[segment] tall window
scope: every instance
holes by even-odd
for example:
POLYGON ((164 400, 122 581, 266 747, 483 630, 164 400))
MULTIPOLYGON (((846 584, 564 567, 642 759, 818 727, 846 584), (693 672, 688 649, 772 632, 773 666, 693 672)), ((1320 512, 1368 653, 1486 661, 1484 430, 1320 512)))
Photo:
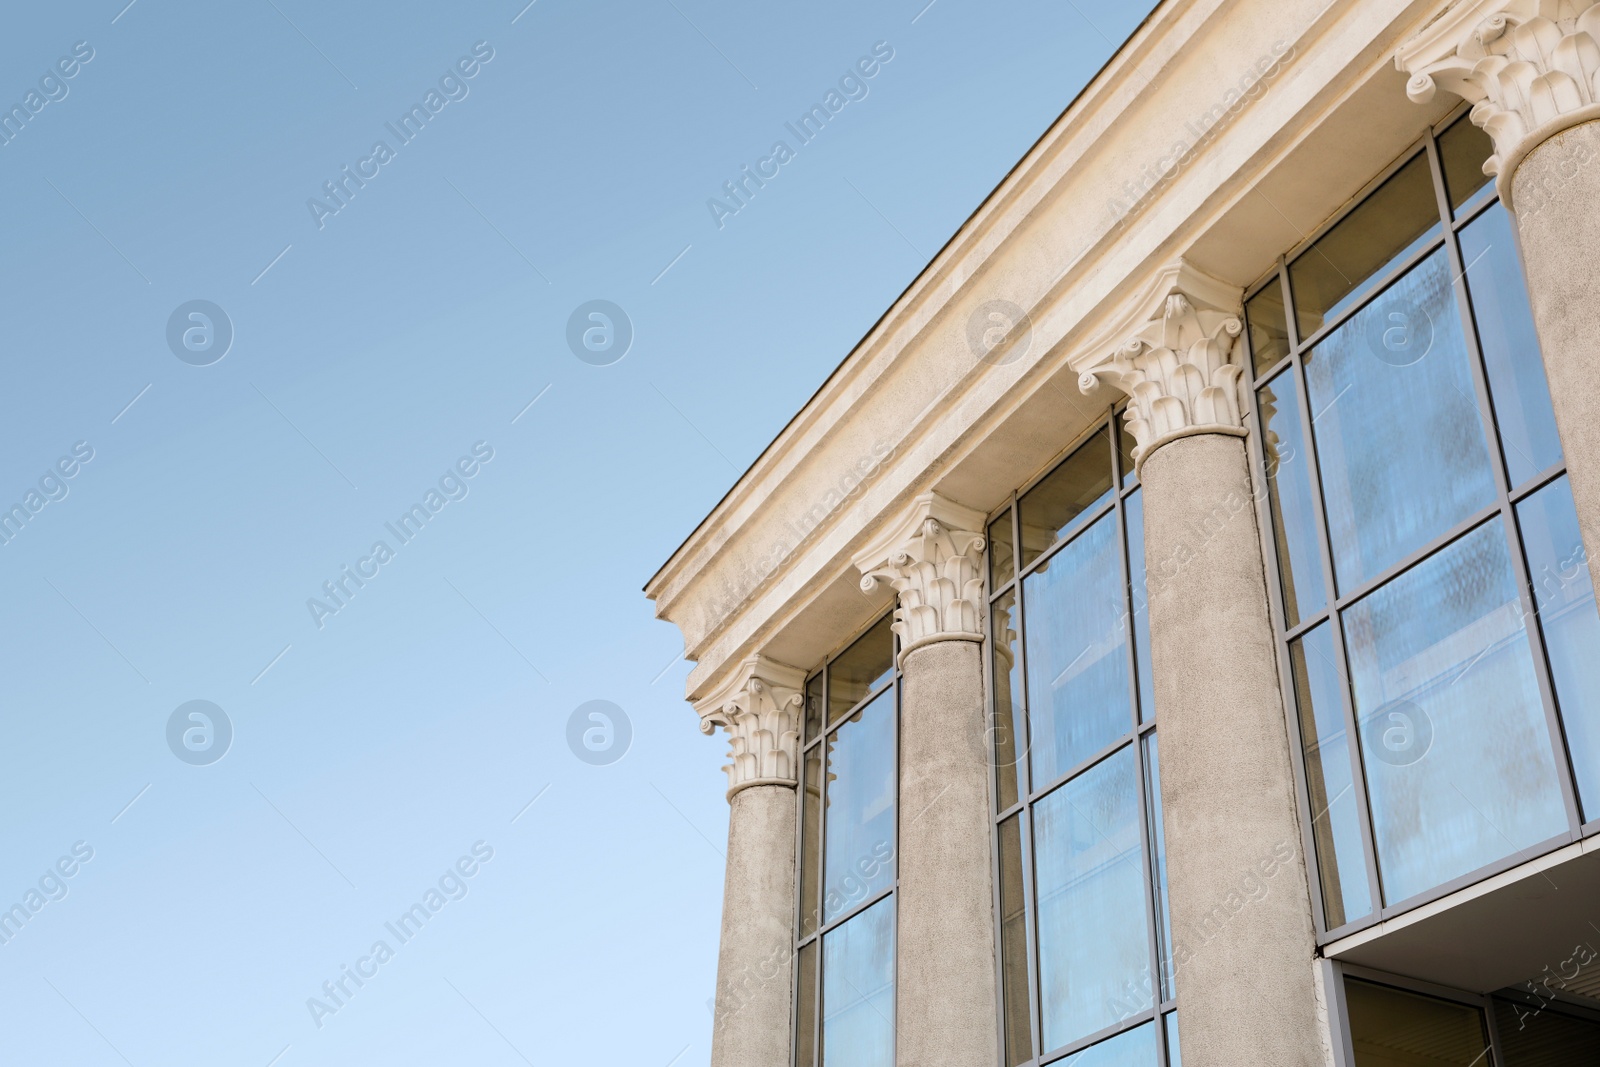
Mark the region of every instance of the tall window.
POLYGON ((1061 462, 1014 499, 988 526, 996 819, 1005 1063, 1156 1067, 1179 1064, 1172 973, 1163 964, 1169 950, 1158 766, 1145 596, 1142 503, 1121 421, 1108 411, 1102 424, 1061 462))
POLYGON ((807 682, 800 820, 795 1067, 894 1067, 895 955, 898 818, 898 674, 890 616, 884 616, 807 682))
POLYGON ((1600 625, 1508 213, 1480 169, 1493 147, 1464 117, 1422 141, 1348 211, 1280 266, 1245 303, 1255 380, 1256 453, 1269 485, 1274 611, 1282 637, 1286 684, 1303 757, 1302 798, 1320 881, 1321 939, 1331 940, 1600 828, 1600 625))

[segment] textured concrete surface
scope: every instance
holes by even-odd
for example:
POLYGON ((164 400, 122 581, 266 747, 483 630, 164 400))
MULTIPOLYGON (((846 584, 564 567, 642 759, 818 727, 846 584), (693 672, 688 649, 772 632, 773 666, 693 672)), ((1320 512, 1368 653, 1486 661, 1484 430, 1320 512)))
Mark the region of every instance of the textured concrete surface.
POLYGON ((796 793, 791 785, 758 785, 743 789, 731 798, 724 899, 711 1067, 788 1067, 790 1061, 796 829, 796 793))
POLYGON ((1180 1032, 1185 1067, 1239 1067, 1246 1064, 1317 1067, 1325 1063, 1313 973, 1314 931, 1294 790, 1294 781, 1259 539, 1243 439, 1207 433, 1172 441, 1153 452, 1143 467, 1150 620, 1180 1032))
POLYGON ((1526 156, 1512 179, 1513 198, 1533 312, 1549 381, 1551 396, 1584 542, 1590 548, 1589 565, 1597 586, 1600 581, 1600 514, 1600 375, 1596 371, 1600 348, 1600 260, 1595 253, 1600 246, 1600 120, 1574 127, 1544 142, 1526 156))
POLYGON ((951 639, 919 647, 905 657, 902 702, 896 1064, 900 1067, 989 1067, 998 1062, 995 937, 991 867, 991 821, 984 733, 984 697, 981 643, 951 639))

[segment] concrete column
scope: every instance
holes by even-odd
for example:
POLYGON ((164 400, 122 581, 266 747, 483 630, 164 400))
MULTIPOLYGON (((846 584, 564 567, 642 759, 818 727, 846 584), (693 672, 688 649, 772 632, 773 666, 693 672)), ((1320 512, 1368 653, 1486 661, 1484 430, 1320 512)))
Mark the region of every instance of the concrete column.
POLYGON ((896 1063, 902 1067, 993 1067, 999 1056, 992 850, 981 635, 983 515, 930 493, 916 500, 909 514, 888 525, 874 546, 856 560, 869 590, 881 579, 891 582, 899 596, 894 628, 900 640, 903 677, 901 697, 896 1033, 896 1063))
POLYGON ((697 705, 705 733, 721 725, 730 740, 729 787, 730 817, 711 1062, 713 1067, 787 1067, 791 1062, 793 966, 795 932, 796 779, 798 734, 805 672, 756 656, 744 662, 726 686, 697 705))
POLYGON ((1183 265, 1174 269, 1155 320, 1080 383, 1090 393, 1106 380, 1132 396, 1126 418, 1135 438, 1142 485, 1150 623, 1178 1017, 1185 1067, 1237 1067, 1242 1064, 1322 1067, 1326 1026, 1318 1018, 1314 972, 1315 938, 1288 734, 1238 396, 1240 322, 1224 310, 1238 294, 1183 265), (1201 304, 1197 293, 1206 293, 1217 303, 1201 304))
MULTIPOLYGON (((1418 102, 1430 101, 1440 86, 1474 104, 1470 119, 1491 134, 1496 148, 1484 171, 1498 177, 1498 192, 1517 220, 1532 308, 1581 529, 1590 548, 1600 548, 1600 375, 1594 371, 1600 336, 1600 84, 1594 61, 1600 56, 1600 0, 1570 0, 1558 6, 1533 0, 1476 0, 1453 9, 1399 49, 1396 65, 1410 76, 1407 93, 1418 102)), ((1589 552, 1591 576, 1600 584, 1600 551, 1589 552)))

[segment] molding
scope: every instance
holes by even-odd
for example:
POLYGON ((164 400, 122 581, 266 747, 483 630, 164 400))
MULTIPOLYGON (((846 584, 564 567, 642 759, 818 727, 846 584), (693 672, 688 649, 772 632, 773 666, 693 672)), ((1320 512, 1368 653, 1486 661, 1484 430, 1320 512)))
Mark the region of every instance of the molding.
POLYGON ((1098 365, 1087 368, 1080 374, 1079 387, 1084 394, 1093 394, 1105 383, 1131 398, 1123 417, 1136 442, 1134 453, 1136 473, 1141 473, 1145 459, 1164 443, 1205 432, 1245 437, 1240 398, 1241 380, 1244 372, 1237 290, 1180 259, 1162 271, 1138 301, 1133 335, 1098 365))
POLYGON ((711 734, 718 725, 728 733, 730 763, 724 766, 729 782, 728 797, 749 786, 772 784, 795 787, 798 758, 798 740, 806 672, 758 655, 745 659, 723 687, 696 705, 702 733, 711 734))
POLYGON ((885 525, 853 562, 862 575, 861 590, 871 592, 881 580, 891 585, 898 597, 892 628, 901 642, 900 660, 912 650, 943 639, 982 641, 983 575, 985 515, 931 491, 916 497, 909 509, 885 525))
POLYGON ((1600 118, 1600 0, 1466 0, 1398 49, 1395 66, 1408 75, 1407 94, 1414 101, 1427 104, 1440 86, 1473 104, 1471 120, 1491 135, 1497 151, 1484 165, 1484 173, 1497 178, 1499 194, 1509 207, 1512 201, 1511 178, 1526 155, 1545 140, 1575 125, 1600 118))

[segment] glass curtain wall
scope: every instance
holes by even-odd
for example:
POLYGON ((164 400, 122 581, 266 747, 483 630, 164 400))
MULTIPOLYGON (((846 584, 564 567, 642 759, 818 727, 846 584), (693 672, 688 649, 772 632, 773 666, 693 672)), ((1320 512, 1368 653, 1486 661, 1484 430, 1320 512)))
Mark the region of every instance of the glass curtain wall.
POLYGON ((1292 727, 1304 758, 1300 786, 1320 883, 1319 928, 1326 942, 1600 828, 1600 626, 1509 215, 1480 167, 1492 150, 1488 137, 1463 117, 1428 135, 1339 218, 1280 266, 1246 301, 1257 433, 1250 444, 1268 483, 1273 607, 1281 636, 1292 727))
POLYGON ((1145 596, 1142 502, 1121 420, 1108 410, 1101 424, 1061 462, 1014 498, 989 525, 989 609, 996 843, 1004 1060, 1006 1066, 1054 1064, 1096 1067, 1162 1067, 1179 1064, 1160 813, 1159 775, 1145 596))
POLYGON ((895 1001, 899 683, 891 616, 885 615, 808 680, 805 697, 799 849, 799 881, 796 954, 795 1065, 801 1067, 893 1067, 895 1001))

